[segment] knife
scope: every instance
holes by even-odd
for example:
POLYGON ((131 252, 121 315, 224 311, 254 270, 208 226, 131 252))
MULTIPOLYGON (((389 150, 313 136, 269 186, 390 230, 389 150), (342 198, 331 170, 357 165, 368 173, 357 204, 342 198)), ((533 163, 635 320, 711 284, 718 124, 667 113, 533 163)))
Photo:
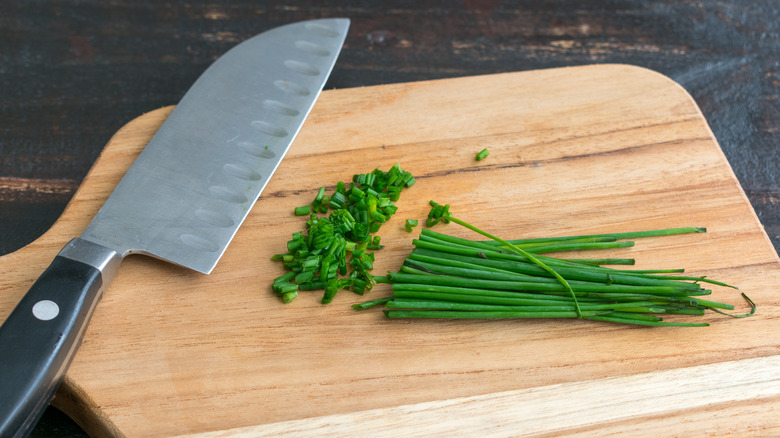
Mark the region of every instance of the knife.
POLYGON ((339 18, 299 22, 269 30, 234 47, 209 67, 188 91, 132 165, 85 231, 62 249, 0 327, 0 436, 27 436, 54 395, 80 343, 96 304, 116 273, 122 259, 129 254, 145 254, 206 274, 211 272, 289 148, 328 78, 346 37, 350 20, 339 18))

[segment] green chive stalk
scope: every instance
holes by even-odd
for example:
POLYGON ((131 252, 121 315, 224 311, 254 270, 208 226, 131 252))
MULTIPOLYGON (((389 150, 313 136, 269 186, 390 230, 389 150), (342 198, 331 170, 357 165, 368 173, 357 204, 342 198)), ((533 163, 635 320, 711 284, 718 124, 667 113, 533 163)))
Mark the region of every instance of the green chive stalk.
POLYGON ((554 270, 531 254, 511 243, 480 229, 451 215, 449 211, 449 205, 443 205, 430 201, 433 208, 429 214, 428 223, 429 227, 440 221, 449 222, 453 222, 471 230, 486 237, 502 244, 513 251, 531 261, 555 277, 570 293, 573 299, 576 312, 578 317, 582 317, 581 310, 577 301, 576 295, 566 280, 562 277, 554 270))
POLYGON ((631 270, 606 267, 612 265, 633 265, 634 259, 567 259, 544 255, 551 252, 600 250, 634 246, 634 241, 621 241, 627 239, 707 232, 703 227, 690 227, 634 232, 512 240, 504 240, 452 216, 448 207, 432 202, 426 226, 430 227, 440 222, 453 222, 490 239, 479 241, 452 236, 423 228, 418 239, 413 240, 414 248, 398 271, 374 277, 375 283, 391 283, 392 296, 353 305, 358 310, 379 306, 385 306, 384 314, 390 318, 500 319, 513 318, 569 318, 645 326, 702 327, 708 323, 663 321, 663 315, 702 316, 707 310, 738 318, 748 317, 756 312, 756 304, 743 293, 743 297, 752 308, 747 314, 731 314, 726 312, 734 309, 733 305, 701 298, 713 293, 701 285, 708 284, 737 289, 731 285, 704 277, 684 276, 684 269, 631 270))

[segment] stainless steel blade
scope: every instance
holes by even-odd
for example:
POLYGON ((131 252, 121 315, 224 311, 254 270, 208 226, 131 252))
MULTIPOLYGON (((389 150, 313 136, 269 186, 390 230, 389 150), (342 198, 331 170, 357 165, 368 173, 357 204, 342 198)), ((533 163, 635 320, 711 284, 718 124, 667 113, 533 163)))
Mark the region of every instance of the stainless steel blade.
POLYGON ((80 238, 73 239, 62 249, 0 326, 0 377, 0 436, 26 436, 52 398, 79 345, 98 301, 111 281, 125 254, 145 253, 207 274, 212 270, 291 145, 327 79, 343 44, 349 22, 342 18, 297 23, 263 33, 235 47, 211 66, 196 82, 142 152, 80 238))
POLYGON ((137 159, 80 238, 114 250, 121 256, 133 253, 147 254, 205 273, 211 272, 294 140, 326 81, 343 44, 349 24, 348 19, 322 19, 282 26, 245 41, 225 54, 204 73, 187 93, 137 159))

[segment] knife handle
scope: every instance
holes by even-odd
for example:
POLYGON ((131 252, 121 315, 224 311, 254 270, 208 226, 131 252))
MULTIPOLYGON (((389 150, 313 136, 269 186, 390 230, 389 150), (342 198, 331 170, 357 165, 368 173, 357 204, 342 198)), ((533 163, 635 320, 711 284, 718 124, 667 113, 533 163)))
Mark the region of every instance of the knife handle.
POLYGON ((81 239, 73 239, 56 257, 14 309, 0 328, 0 437, 22 437, 28 435, 52 399, 82 339, 91 315, 105 288, 112 278, 121 259, 116 253, 101 246, 81 239))

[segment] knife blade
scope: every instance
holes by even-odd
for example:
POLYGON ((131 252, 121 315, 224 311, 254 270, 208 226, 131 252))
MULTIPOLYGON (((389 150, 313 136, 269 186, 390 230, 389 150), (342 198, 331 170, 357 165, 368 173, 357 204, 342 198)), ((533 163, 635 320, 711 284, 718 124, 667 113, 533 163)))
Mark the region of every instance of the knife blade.
POLYGON ((26 436, 53 397, 79 345, 97 303, 114 276, 123 258, 130 254, 145 254, 206 274, 211 272, 288 150, 326 82, 343 45, 349 25, 349 19, 337 18, 292 23, 262 33, 230 49, 205 71, 178 104, 135 161, 83 233, 68 243, 24 296, 0 328, 0 436, 26 436))

